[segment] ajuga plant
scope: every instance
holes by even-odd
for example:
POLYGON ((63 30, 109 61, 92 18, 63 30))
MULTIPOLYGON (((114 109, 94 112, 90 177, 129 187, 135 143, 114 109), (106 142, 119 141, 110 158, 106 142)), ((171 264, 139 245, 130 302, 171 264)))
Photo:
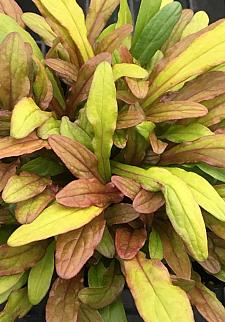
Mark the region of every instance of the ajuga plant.
POLYGON ((203 12, 194 13, 190 10, 183 10, 177 1, 142 0, 136 23, 134 23, 126 0, 91 0, 86 16, 75 0, 33 0, 41 14, 23 13, 14 0, 0 0, 0 225, 0 303, 4 304, 0 317, 0 322, 10 322, 22 317, 47 296, 46 322, 124 322, 128 320, 120 297, 125 286, 130 289, 140 315, 145 322, 193 322, 193 306, 210 322, 225 321, 225 309, 201 279, 199 267, 215 280, 225 281, 225 59, 225 21, 221 20, 209 26, 207 15, 203 12), (43 54, 30 34, 29 29, 39 35, 47 46, 46 55, 43 54), (112 25, 106 23, 118 5, 118 21, 112 25))

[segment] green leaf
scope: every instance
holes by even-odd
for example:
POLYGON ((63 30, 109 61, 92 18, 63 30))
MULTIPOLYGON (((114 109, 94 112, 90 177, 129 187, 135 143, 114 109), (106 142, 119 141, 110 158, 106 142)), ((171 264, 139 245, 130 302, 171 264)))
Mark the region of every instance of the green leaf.
POLYGON ((189 187, 197 203, 208 212, 216 218, 221 221, 225 221, 225 202, 220 196, 214 188, 209 184, 207 180, 197 174, 192 172, 188 172, 182 169, 174 168, 167 168, 171 173, 178 177, 186 183, 189 187))
POLYGON ((24 171, 34 173, 40 176, 55 176, 64 172, 64 168, 60 163, 53 160, 47 159, 43 157, 39 157, 29 161, 20 168, 21 171, 24 171))
POLYGON ((213 131, 212 133, 208 128, 201 124, 195 123, 187 125, 182 125, 174 124, 169 127, 161 136, 160 134, 160 138, 169 140, 170 141, 176 143, 180 143, 197 140, 198 139, 205 136, 212 135, 213 135, 213 131))
POLYGON ((150 1, 149 3, 149 0, 142 0, 141 3, 137 19, 136 23, 135 30, 133 37, 133 45, 135 45, 135 44, 139 38, 144 28, 155 14, 157 13, 160 8, 161 2, 161 0, 150 1))
POLYGON ((155 127, 155 124, 149 121, 145 121, 141 123, 136 126, 136 129, 140 135, 144 137, 147 142, 149 140, 149 136, 153 131, 155 127))
POLYGON ((28 276, 28 272, 24 272, 26 273, 23 273, 21 277, 17 283, 11 288, 7 291, 3 293, 0 294, 0 304, 2 304, 7 301, 8 298, 12 292, 20 289, 27 283, 28 276))
POLYGON ((222 182, 225 182, 225 169, 208 165, 208 164, 201 163, 197 163, 196 166, 204 172, 206 173, 215 179, 222 182))
POLYGON ((17 139, 21 139, 24 138, 32 132, 38 127, 40 126, 52 116, 52 112, 45 112, 40 109, 33 100, 32 98, 23 98, 16 104, 14 108, 12 113, 10 133, 11 136, 17 139))
POLYGON ((155 259, 162 260, 163 258, 163 247, 161 239, 159 233, 153 228, 150 234, 149 239, 149 251, 150 257, 151 259, 155 259))
POLYGON ((45 209, 32 223, 25 225, 20 226, 10 237, 7 244, 14 247, 27 244, 33 241, 46 239, 50 237, 59 235, 72 230, 81 228, 82 227, 96 217, 101 214, 102 210, 101 208, 91 207, 83 209, 75 208, 67 208, 56 203, 45 209))
POLYGON ((48 247, 45 255, 31 270, 29 274, 28 283, 28 297, 30 302, 34 305, 36 305, 40 303, 47 293, 50 286, 52 277, 54 270, 54 256, 55 244, 53 241, 48 247))
POLYGON ((135 300, 136 305, 139 313, 145 322, 154 322, 161 321, 168 322, 175 321, 192 322, 194 321, 192 309, 186 293, 178 287, 172 285, 169 274, 165 266, 159 261, 146 259, 143 253, 139 252, 135 258, 131 260, 123 262, 126 280, 129 287, 135 300))
POLYGON ((60 120, 56 120, 54 117, 50 117, 46 122, 39 127, 37 133, 40 138, 44 140, 47 139, 48 139, 49 136, 54 135, 59 135, 60 133, 60 128, 61 122, 60 120))
POLYGON ((120 78, 125 77, 137 78, 138 79, 146 78, 148 77, 148 73, 146 70, 139 66, 135 64, 132 64, 123 63, 119 64, 115 64, 112 69, 113 69, 113 73, 114 81, 116 81, 120 78))
POLYGON ((134 57, 140 61, 141 65, 145 65, 150 62, 151 59, 157 51, 161 48, 164 43, 168 38, 177 22, 180 19, 182 8, 179 2, 175 2, 166 6, 161 10, 149 21, 147 21, 139 35, 136 42, 132 46, 132 53, 134 57))
MULTIPOLYGON (((30 81, 28 77, 29 73, 29 67, 31 60, 31 54, 27 51, 23 40, 21 36, 17 33, 13 33, 7 36, 4 40, 0 45, 0 61, 1 59, 0 72, 1 76, 0 83, 0 104, 2 109, 8 110, 12 110, 17 102, 22 98, 29 95, 30 91, 30 81)), ((1 34, 1 28, 0 31, 1 34)))
POLYGON ((96 248, 97 251, 104 256, 108 258, 113 258, 115 254, 115 250, 114 241, 106 225, 102 238, 102 239, 96 248))
POLYGON ((89 122, 92 124, 94 132, 93 147, 95 153, 98 160, 98 166, 99 172, 104 180, 107 181, 111 178, 111 172, 109 159, 110 159, 111 150, 113 143, 113 135, 116 128, 117 115, 118 113, 117 109, 116 90, 113 77, 112 69, 108 62, 102 62, 97 68, 95 72, 87 103, 86 111, 89 122))
POLYGON ((91 308, 87 305, 80 303, 79 308, 78 317, 78 321, 81 322, 104 322, 99 312, 98 311, 91 308))
POLYGON ((68 117, 64 116, 65 117, 62 117, 60 128, 60 134, 64 136, 79 142, 87 147, 88 149, 93 150, 92 143, 92 137, 90 137, 88 133, 80 126, 78 121, 74 122, 74 123, 70 121, 68 117))
POLYGON ((6 292, 8 291, 16 285, 23 275, 23 273, 18 273, 20 274, 5 276, 1 276, 0 279, 0 292, 1 294, 6 292))
POLYGON ((118 28, 126 24, 132 24, 132 15, 130 10, 129 5, 127 0, 120 0, 120 8, 118 14, 118 19, 116 24, 116 28, 118 28))

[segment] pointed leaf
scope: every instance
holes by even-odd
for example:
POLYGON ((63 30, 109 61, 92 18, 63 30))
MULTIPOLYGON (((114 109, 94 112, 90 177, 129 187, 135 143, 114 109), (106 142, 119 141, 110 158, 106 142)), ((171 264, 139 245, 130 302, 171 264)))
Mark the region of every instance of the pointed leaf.
POLYGON ((98 166, 99 172, 104 180, 107 181, 110 179, 111 175, 110 163, 109 160, 111 152, 111 148, 113 143, 112 137, 116 127, 117 115, 118 111, 117 111, 116 88, 113 79, 113 75, 111 67, 108 62, 102 62, 97 68, 95 72, 88 99, 87 104, 87 111, 86 111, 89 122, 93 125, 94 134, 93 145, 94 151, 98 160, 98 166))
POLYGON ((119 0, 103 0, 97 1, 95 0, 91 0, 86 19, 86 25, 88 33, 88 38, 91 44, 93 44, 105 26, 107 22, 118 5, 119 4, 119 0))
POLYGON ((41 111, 40 109, 33 100, 32 98, 24 98, 18 102, 14 108, 12 113, 10 133, 11 136, 17 139, 21 139, 24 138, 36 129, 36 128, 40 126, 52 116, 52 113, 48 112, 41 111))
POLYGON ((193 163, 200 162, 204 162, 210 165, 223 168, 224 167, 225 153, 225 135, 221 134, 216 135, 206 136, 192 142, 183 143, 175 146, 163 154, 161 160, 161 165, 174 164, 193 163))
POLYGON ((78 142, 65 137, 56 135, 51 135, 48 140, 50 145, 53 150, 63 162, 65 165, 71 172, 74 176, 82 178, 95 178, 99 179, 99 176, 97 166, 97 160, 94 154, 84 146, 78 142))
POLYGON ((186 322, 193 322, 194 320, 191 306, 184 291, 177 287, 172 285, 167 269, 159 260, 150 260, 146 259, 144 254, 140 252, 134 259, 128 261, 124 261, 124 267, 126 280, 134 298, 140 315, 146 322, 155 321, 162 321, 169 322, 174 320, 178 320, 186 322), (180 310, 176 310, 178 306, 180 310))
POLYGON ((33 241, 46 239, 50 237, 65 233, 82 227, 88 223, 97 216, 101 214, 102 210, 101 208, 91 207, 83 209, 75 208, 67 208, 56 203, 45 209, 32 223, 21 226, 11 235, 8 241, 8 245, 10 245, 14 247, 27 244, 33 241))
POLYGON ((84 265, 93 254, 96 247, 98 245, 102 238, 105 226, 104 218, 100 216, 95 219, 91 222, 85 226, 77 230, 75 230, 59 236, 57 240, 56 249, 56 269, 59 276, 65 279, 69 279, 77 275, 84 265))
POLYGON ((28 245, 20 247, 12 247, 5 245, 0 245, 0 275, 8 275, 17 274, 23 272, 32 267, 42 258, 45 252, 46 245, 47 245, 46 241, 42 241, 44 242, 34 243, 28 245))
POLYGON ((116 230, 115 243, 117 253, 120 258, 126 260, 132 259, 136 256, 140 249, 144 246, 147 236, 146 230, 143 228, 134 230, 128 227, 123 227, 125 228, 119 228, 116 230))
POLYGON ((152 131, 149 136, 149 140, 153 151, 155 154, 159 154, 158 155, 163 153, 167 147, 168 145, 169 144, 158 139, 154 131, 152 131))
POLYGON ((160 193, 153 193, 149 191, 142 189, 136 196, 133 202, 133 206, 136 211, 140 213, 150 214, 156 211, 161 207, 164 205, 165 201, 162 194, 160 193))
POLYGON ((122 64, 115 64, 113 67, 113 73, 114 81, 116 81, 121 78, 124 77, 128 77, 140 79, 149 77, 148 76, 148 72, 146 70, 139 66, 134 64, 120 63, 122 64))
POLYGON ((60 278, 57 278, 52 287, 50 293, 46 308, 46 322, 76 322, 78 314, 79 306, 80 306, 77 295, 83 284, 82 279, 80 275, 70 280, 64 280, 60 278))
POLYGON ((47 14, 53 17, 69 34, 72 39, 79 50, 84 61, 84 62, 93 56, 93 51, 91 46, 87 38, 87 30, 85 24, 85 20, 84 15, 82 10, 76 2, 72 0, 66 1, 60 0, 55 4, 54 0, 38 0, 43 7, 47 14))
POLYGON ((139 192, 141 188, 141 187, 138 183, 133 180, 127 178, 116 176, 112 176, 111 180, 112 182, 117 188, 119 190, 126 196, 132 200, 134 199, 139 192))
POLYGON ((0 70, 1 75, 0 86, 0 104, 1 108, 6 109, 12 110, 15 104, 22 98, 29 95, 30 89, 30 82, 28 76, 29 72, 28 68, 29 64, 29 58, 23 40, 19 34, 15 33, 12 33, 6 37, 0 46, 0 57, 1 61, 0 70), (15 52, 17 53, 15 57, 15 52))
POLYGON ((198 103, 183 101, 173 101, 175 102, 160 103, 148 110, 147 115, 147 120, 152 121, 150 122, 158 123, 173 120, 175 120, 198 117, 206 115, 208 112, 207 108, 206 108, 202 105, 198 103))
POLYGON ((48 247, 46 251, 45 255, 31 270, 29 274, 28 283, 28 293, 29 301, 34 305, 36 305, 40 303, 47 293, 50 286, 52 277, 54 270, 54 253, 55 245, 53 241, 48 247))
POLYGON ((136 42, 132 45, 132 49, 131 51, 134 57, 139 60, 142 65, 149 63, 154 54, 159 50, 170 35, 174 27, 180 18, 182 9, 180 3, 175 2, 166 6, 155 15, 151 20, 147 21, 139 35, 136 42))
POLYGON ((47 207, 50 202, 54 200, 55 197, 53 192, 49 189, 46 189, 40 194, 30 199, 17 203, 15 211, 15 216, 17 221, 21 224, 28 224, 35 220, 41 212, 47 207))
POLYGON ((45 190, 46 186, 50 184, 52 182, 48 179, 39 177, 39 176, 27 172, 23 172, 19 174, 21 175, 15 175, 10 178, 5 187, 2 194, 2 198, 5 202, 10 203, 17 203, 17 202, 26 200, 35 196, 39 194, 45 190))
POLYGON ((70 207, 74 207, 85 208, 93 205, 101 207, 105 207, 111 203, 119 203, 123 199, 123 195, 117 190, 111 182, 105 185, 95 179, 79 179, 71 182, 58 193, 56 197, 57 202, 65 206, 70 207))
POLYGON ((107 208, 107 209, 104 214, 106 220, 108 225, 121 224, 128 223, 138 218, 141 215, 136 211, 135 211, 131 204, 121 203, 120 204, 111 206, 112 207, 107 208))

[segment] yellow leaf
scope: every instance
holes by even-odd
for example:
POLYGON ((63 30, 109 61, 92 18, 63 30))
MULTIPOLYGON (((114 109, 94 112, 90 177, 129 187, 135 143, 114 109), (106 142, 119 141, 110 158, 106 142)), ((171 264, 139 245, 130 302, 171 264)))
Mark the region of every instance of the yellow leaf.
POLYGON ((38 0, 38 1, 48 13, 51 16, 62 26, 64 27, 69 34, 80 51, 82 57, 85 62, 94 55, 93 50, 87 38, 87 31, 85 23, 85 18, 82 10, 75 0, 71 0, 38 0))
POLYGON ((134 298, 138 311, 145 322, 170 322, 175 321, 190 322, 194 321, 193 315, 190 303, 186 294, 182 289, 176 286, 172 285, 169 274, 165 266, 158 260, 152 260, 146 259, 144 254, 140 252, 134 259, 128 261, 124 261, 124 265, 126 280, 134 298))
POLYGON ((16 138, 16 139, 20 139, 24 138, 31 133, 38 127, 40 126, 52 116, 52 112, 45 112, 40 109, 33 100, 32 98, 28 98, 24 97, 26 98, 21 99, 15 106, 13 110, 11 121, 10 136, 16 138))
POLYGON ((146 99, 142 106, 147 109, 149 105, 162 95, 164 93, 176 86, 195 76, 199 75, 211 69, 216 66, 225 62, 225 58, 224 54, 225 48, 225 21, 222 20, 215 23, 201 31, 195 34, 185 38, 176 45, 173 50, 164 58, 161 61, 156 68, 152 75, 151 84, 147 99, 146 99))
POLYGON ((115 64, 113 67, 113 73, 114 81, 115 81, 122 77, 128 77, 140 79, 149 77, 148 76, 148 72, 146 70, 139 66, 134 64, 122 63, 120 64, 115 64))
POLYGON ((162 0, 161 6, 160 9, 161 9, 165 6, 175 1, 173 0, 162 0))
POLYGON ((54 236, 70 231, 81 228, 88 223, 93 219, 99 215, 100 215, 103 210, 104 209, 93 206, 88 208, 83 209, 75 208, 68 208, 60 205, 56 203, 54 203, 43 211, 32 223, 20 226, 10 237, 8 241, 9 246, 15 247, 28 244, 34 241, 43 240, 48 238, 54 236))
POLYGON ((202 11, 200 11, 195 14, 190 22, 186 27, 183 32, 182 35, 181 39, 187 36, 199 31, 208 26, 209 22, 209 18, 206 12, 202 11))

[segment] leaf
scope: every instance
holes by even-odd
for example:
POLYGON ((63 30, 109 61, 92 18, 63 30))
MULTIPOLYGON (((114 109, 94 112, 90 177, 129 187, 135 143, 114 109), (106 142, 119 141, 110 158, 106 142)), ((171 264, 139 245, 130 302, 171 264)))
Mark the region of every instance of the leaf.
POLYGON ((135 44, 140 37, 141 34, 144 28, 151 19, 157 13, 160 8, 161 0, 152 1, 150 2, 147 0, 142 0, 141 3, 137 19, 135 27, 135 31, 133 37, 133 45, 135 44))
POLYGON ((212 322, 223 321, 225 318, 225 310, 223 306, 216 297, 215 294, 200 282, 196 281, 195 286, 192 290, 188 293, 191 299, 191 302, 197 309, 205 319, 212 322))
POLYGON ((17 139, 21 139, 24 138, 36 129, 36 128, 40 126, 52 116, 52 113, 48 112, 41 111, 40 109, 35 103, 32 98, 24 98, 18 102, 15 106, 12 113, 10 133, 11 136, 17 139))
POLYGON ((199 163, 195 165, 204 172, 206 173, 213 178, 222 182, 225 182, 225 170, 222 168, 210 166, 210 165, 202 163, 199 163))
POLYGON ((119 228, 116 230, 115 243, 117 253, 120 258, 124 260, 129 260, 134 258, 142 247, 144 246, 147 236, 146 230, 144 228, 140 229, 133 230, 132 228, 126 227, 122 227, 124 228, 119 228))
POLYGON ((9 16, 15 20, 21 27, 24 27, 24 24, 21 18, 23 13, 22 10, 15 0, 10 0, 10 2, 6 0, 1 0, 0 3, 0 12, 1 12, 9 16))
POLYGON ((113 73, 114 81, 116 81, 121 78, 124 77, 128 77, 140 79, 149 77, 148 76, 148 72, 146 70, 139 66, 134 64, 120 63, 122 64, 115 64, 113 67, 113 73))
POLYGON ((105 257, 109 258, 113 258, 115 254, 115 250, 114 241, 107 227, 108 226, 106 226, 101 240, 96 249, 99 253, 105 257))
POLYGON ((117 147, 121 149, 125 148, 125 147, 127 143, 128 138, 127 137, 127 133, 125 129, 120 129, 122 130, 117 130, 114 132, 113 139, 113 144, 117 147))
POLYGON ((132 33, 133 29, 132 25, 128 24, 122 26, 121 27, 114 30, 107 35, 101 40, 96 44, 96 51, 97 53, 104 52, 112 53, 123 44, 124 40, 132 33))
MULTIPOLYGON (((208 127, 210 127, 219 123, 223 121, 225 117, 224 109, 224 105, 222 104, 218 106, 209 111, 207 115, 200 118, 199 118, 198 122, 208 127)), ((220 133, 219 130, 221 129, 219 129, 214 133, 218 134, 220 133)))
POLYGON ((128 106, 128 107, 121 108, 118 114, 117 122, 116 127, 118 129, 116 130, 129 128, 137 125, 141 123, 145 120, 145 116, 142 109, 138 103, 137 104, 128 106))
POLYGON ((140 135, 144 137, 146 141, 149 141, 149 137, 150 135, 153 131, 155 127, 155 124, 149 121, 145 121, 141 123, 136 126, 136 129, 140 135))
POLYGON ((173 101, 165 103, 160 103, 148 110, 147 115, 147 120, 152 121, 150 122, 158 123, 173 120, 178 120, 182 119, 198 117, 206 115, 208 112, 207 108, 206 108, 202 105, 198 103, 191 102, 185 101, 173 101))
POLYGON ((148 146, 149 145, 143 137, 144 136, 140 135, 136 128, 133 127, 128 129, 128 140, 125 148, 122 152, 126 163, 131 164, 137 165, 141 163, 144 160, 148 146))
POLYGON ((18 274, 23 272, 32 267, 44 256, 46 244, 46 241, 41 242, 19 247, 11 247, 7 245, 0 245, 0 276, 7 275, 18 274))
POLYGON ((67 233, 59 236, 57 240, 56 249, 56 267, 57 273, 61 278, 65 279, 69 279, 77 275, 83 267, 84 265, 93 254, 95 249, 101 240, 104 232, 105 224, 104 218, 100 216, 95 219, 91 222, 85 226, 81 228, 67 233))
POLYGON ((190 36, 184 39, 173 48, 165 58, 163 58, 156 68, 152 76, 150 89, 147 98, 143 104, 143 107, 147 110, 149 105, 162 95, 164 93, 194 76, 197 76, 211 69, 211 68, 224 62, 224 57, 222 54, 225 44, 223 36, 224 36, 224 31, 223 33, 225 22, 221 21, 215 23, 196 34, 190 36))
POLYGON ((27 294, 27 290, 28 289, 24 288, 23 289, 17 290, 11 293, 9 297, 8 301, 4 309, 0 314, 0 320, 7 322, 15 321, 17 317, 20 318, 24 317, 27 313, 31 310, 32 306, 29 301, 27 294))
POLYGON ((60 128, 61 122, 60 120, 56 120, 54 117, 50 117, 49 119, 38 128, 37 133, 40 138, 44 140, 48 139, 51 135, 59 135, 60 133, 60 128))
POLYGON ((160 9, 161 9, 167 5, 172 3, 175 1, 173 0, 162 0, 161 3, 160 9))
POLYGON ((147 96, 149 87, 149 81, 143 80, 138 80, 131 78, 126 77, 125 79, 128 86, 131 92, 135 97, 139 99, 143 99, 147 96))
POLYGON ((131 51, 133 55, 141 64, 141 65, 145 65, 150 62, 151 59, 158 50, 159 50, 170 35, 174 27, 180 18, 182 9, 180 3, 175 2, 166 6, 153 16, 150 20, 146 22, 136 41, 132 46, 131 51))
MULTIPOLYGON (((1 75, 0 86, 0 104, 1 108, 6 109, 12 110, 15 104, 22 98, 29 95, 30 89, 30 81, 28 77, 29 71, 28 69, 29 65, 29 61, 30 57, 28 56, 24 42, 20 35, 16 33, 11 33, 4 39, 0 46, 0 57, 1 61, 0 70, 1 75)), ((0 13, 0 17, 2 16, 0 13)))
POLYGON ((15 216, 17 221, 21 224, 28 224, 35 220, 43 210, 47 207, 49 203, 53 201, 55 197, 54 193, 49 189, 45 189, 42 193, 30 199, 17 203, 15 211, 15 216))
POLYGON ((214 250, 210 249, 209 250, 209 255, 206 261, 200 262, 199 263, 205 270, 211 274, 215 274, 219 273, 221 269, 221 265, 219 261, 219 259, 215 253, 214 250))
POLYGON ((78 291, 82 288, 83 284, 82 277, 79 275, 74 278, 70 280, 66 280, 59 278, 57 278, 52 287, 50 293, 46 308, 46 321, 49 322, 77 322, 78 311, 80 305, 78 299, 78 291))
POLYGON ((63 205, 68 207, 72 207, 85 208, 93 205, 101 207, 105 207, 111 203, 119 203, 123 199, 123 195, 117 190, 111 182, 105 185, 95 179, 80 179, 71 182, 60 191, 56 196, 57 202, 63 205))
POLYGON ((138 183, 133 180, 126 178, 118 176, 112 176, 111 180, 112 182, 117 188, 119 190, 126 196, 132 200, 134 199, 139 192, 141 188, 141 187, 138 183))
POLYGON ((118 112, 117 109, 116 90, 113 78, 113 75, 111 67, 108 62, 100 63, 95 72, 90 91, 87 103, 86 111, 87 115, 89 121, 93 127, 94 132, 93 147, 95 154, 98 160, 98 166, 99 172, 102 177, 104 181, 108 181, 111 177, 110 163, 109 160, 113 143, 113 136, 116 126, 117 116, 118 112))
POLYGON ((28 172, 21 172, 20 175, 15 175, 10 178, 5 187, 2 194, 2 198, 5 202, 10 203, 17 203, 17 202, 26 200, 35 196, 39 194, 45 190, 46 186, 50 184, 52 182, 48 179, 44 178, 42 178, 34 174, 32 174, 28 172))
POLYGON ((182 180, 175 176, 170 174, 168 170, 156 167, 152 167, 147 170, 131 166, 122 165, 114 161, 112 163, 112 170, 113 174, 122 175, 131 178, 135 177, 137 182, 143 185, 144 188, 153 192, 157 189, 156 183, 159 183, 166 202, 166 212, 175 230, 185 242, 194 257, 198 260, 205 260, 207 257, 207 243, 205 226, 200 209, 187 185, 182 180))
POLYGON ((100 313, 96 310, 91 309, 90 307, 81 303, 79 307, 78 317, 78 321, 81 322, 104 322, 104 321, 101 317, 100 313))
POLYGON ((144 189, 141 189, 139 193, 135 196, 135 198, 133 202, 133 207, 137 212, 142 213, 148 214, 152 213, 156 211, 161 207, 163 206, 165 202, 162 194, 160 193, 155 193, 148 191, 144 189))
MULTIPOLYGON (((8 290, 5 292, 0 294, 0 304, 2 304, 7 301, 10 295, 13 291, 16 291, 20 289, 26 284, 28 276, 28 273, 26 272, 24 273, 23 273, 21 277, 17 283, 8 290)), ((10 278, 10 276, 7 276, 7 278, 10 278)))
POLYGON ((209 184, 207 180, 197 174, 193 172, 188 172, 182 169, 175 168, 171 168, 168 170, 185 182, 189 187, 197 203, 204 209, 218 219, 225 222, 225 203, 223 199, 219 195, 215 189, 209 184))
POLYGON ((49 159, 39 156, 41 157, 38 157, 29 161, 23 165, 20 169, 22 171, 24 171, 36 174, 40 176, 55 176, 60 174, 64 172, 64 167, 59 163, 54 160, 49 159))
POLYGON ((28 283, 28 297, 30 302, 34 305, 36 305, 40 303, 43 298, 44 298, 48 291, 50 286, 52 277, 54 270, 54 253, 55 245, 53 241, 48 247, 46 251, 45 255, 31 270, 29 274, 28 283))
POLYGON ((45 18, 35 13, 29 12, 25 12, 27 13, 23 13, 22 18, 23 22, 27 25, 26 26, 41 37, 47 46, 52 47, 57 36, 51 28, 45 19, 45 18))
POLYGON ((37 240, 41 240, 46 239, 50 237, 65 233, 82 227, 88 223, 97 216, 101 214, 102 210, 101 208, 91 207, 83 209, 75 208, 67 208, 56 203, 54 203, 44 210, 32 223, 21 226, 11 235, 8 241, 8 245, 14 247, 27 244, 37 240))
POLYGON ((182 34, 182 38, 184 38, 201 30, 207 27, 209 23, 209 18, 206 12, 204 11, 198 11, 198 13, 197 11, 188 25, 187 25, 182 34))
POLYGON ((160 155, 158 154, 162 154, 164 152, 168 145, 169 144, 158 139, 154 131, 152 131, 149 136, 149 140, 151 145, 151 147, 154 153, 160 155))
POLYGON ((163 250, 163 256, 169 266, 174 272, 177 276, 181 278, 190 279, 191 277, 191 263, 188 255, 186 252, 183 242, 173 229, 168 223, 164 223, 160 222, 157 226, 157 230, 160 236, 161 242, 162 240, 163 250))
POLYGON ((89 136, 89 132, 88 134, 80 125, 78 121, 74 122, 74 123, 70 121, 68 117, 64 116, 61 121, 60 130, 60 134, 64 136, 79 142, 84 145, 90 150, 93 150, 92 143, 92 137, 89 136))
POLYGON ((225 75, 223 72, 215 71, 211 71, 199 76, 195 79, 186 83, 182 89, 173 97, 173 100, 180 101, 191 100, 189 101, 196 102, 201 102, 205 100, 208 100, 213 99, 221 94, 225 92, 224 80, 225 82, 225 75))
POLYGON ((63 162, 73 175, 77 177, 84 178, 95 178, 99 179, 99 176, 97 166, 97 160, 94 154, 84 146, 78 142, 65 137, 56 135, 51 135, 48 140, 50 145, 53 150, 63 162))
POLYGON ((155 259, 162 260, 163 258, 163 247, 161 239, 159 234, 158 231, 153 228, 149 236, 149 246, 148 244, 150 257, 151 259, 155 259))
POLYGON ((68 102, 68 107, 72 112, 76 106, 83 101, 87 99, 92 82, 93 76, 96 69, 99 64, 104 61, 109 61, 107 62, 111 63, 111 56, 110 54, 105 52, 98 55, 90 59, 84 64, 83 64, 78 73, 77 80, 76 84, 73 85, 71 89, 71 93, 67 100, 68 102))
POLYGON ((6 292, 12 288, 16 285, 23 275, 23 273, 18 273, 20 274, 5 276, 1 276, 0 279, 0 289, 1 294, 6 292))
POLYGON ((68 62, 67 62, 60 59, 47 58, 49 59, 45 59, 45 64, 55 72, 67 85, 72 85, 75 81, 76 83, 77 79, 78 71, 76 66, 68 62))
POLYGON ((111 322, 113 322, 117 320, 121 322, 127 322, 127 319, 123 304, 121 299, 119 298, 116 300, 111 304, 100 310, 101 315, 104 321, 111 322))
POLYGON ((203 162, 209 164, 209 165, 224 168, 225 146, 225 135, 221 134, 217 134, 219 135, 214 135, 206 136, 192 142, 188 142, 177 145, 166 152, 162 155, 161 162, 162 165, 173 164, 194 163, 199 162, 203 162))
POLYGON ((137 256, 133 259, 128 261, 124 261, 124 267, 126 280, 134 298, 140 315, 146 322, 155 321, 163 321, 167 322, 175 320, 182 321, 194 321, 192 310, 186 294, 180 288, 173 286, 166 268, 160 261, 146 259, 143 253, 139 252, 137 256), (180 310, 176 310, 178 306, 180 310))
POLYGON ((82 10, 77 3, 72 0, 67 1, 59 0, 56 6, 54 0, 38 0, 41 5, 44 9, 47 15, 54 18, 61 26, 65 28, 66 31, 70 36, 79 50, 84 62, 93 56, 93 51, 91 46, 87 38, 87 30, 85 24, 85 20, 84 15, 82 10))
POLYGON ((160 137, 160 138, 169 140, 170 141, 176 143, 181 143, 190 141, 194 141, 202 137, 206 136, 213 135, 213 131, 212 133, 208 128, 201 124, 197 123, 190 123, 192 124, 186 125, 172 124, 160 137))
POLYGON ((11 177, 16 174, 17 167, 19 166, 19 161, 16 161, 8 164, 4 163, 0 163, 0 192, 4 189, 7 183, 10 178, 11 177))
POLYGON ((101 287, 93 287, 85 288, 80 291, 78 295, 81 302, 89 306, 94 309, 104 308, 106 306, 112 303, 118 296, 122 291, 124 287, 124 279, 122 275, 118 275, 114 274, 111 279, 109 284, 107 286, 101 287))
POLYGON ((102 0, 98 1, 94 0, 91 0, 86 19, 86 25, 88 33, 88 38, 91 44, 93 44, 104 28, 107 22, 118 5, 119 4, 119 0, 102 0))
POLYGON ((111 206, 112 207, 107 208, 107 209, 104 214, 106 220, 108 225, 121 224, 129 223, 130 222, 138 218, 139 218, 140 214, 136 211, 134 209, 131 204, 121 203, 120 204, 111 206))

